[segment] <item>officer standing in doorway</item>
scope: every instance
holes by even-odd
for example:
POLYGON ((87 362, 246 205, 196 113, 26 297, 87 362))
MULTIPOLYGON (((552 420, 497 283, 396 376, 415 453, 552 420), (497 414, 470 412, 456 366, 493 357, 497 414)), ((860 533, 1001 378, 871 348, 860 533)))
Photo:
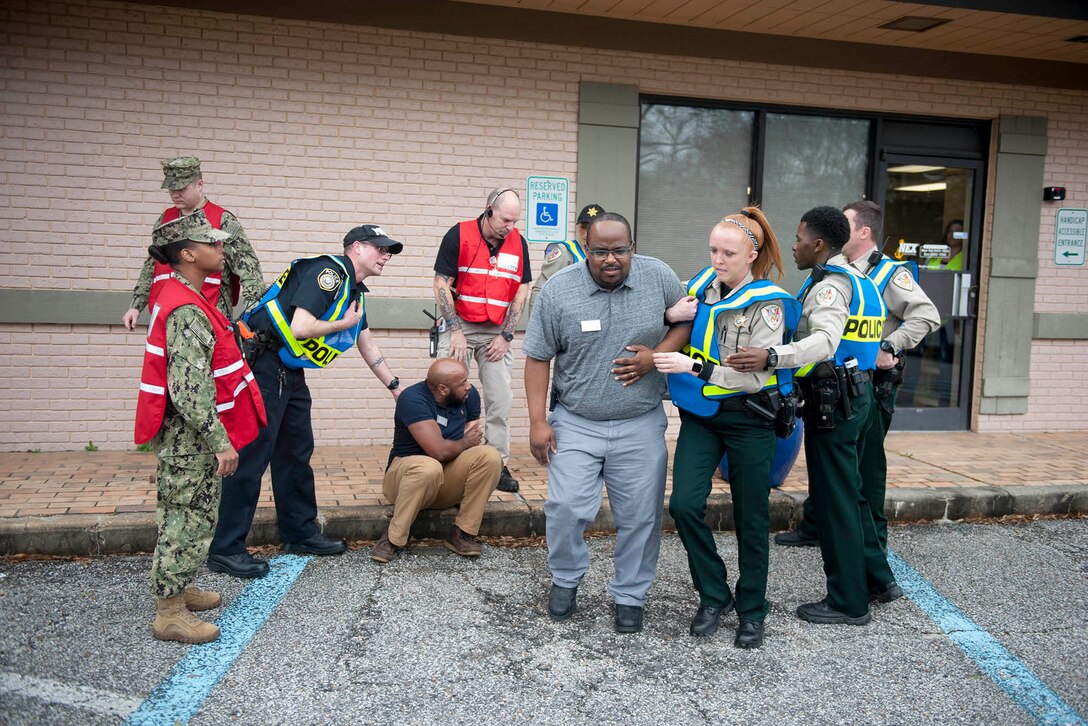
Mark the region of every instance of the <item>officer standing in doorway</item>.
POLYGON ((876 285, 849 265, 841 250, 850 238, 850 224, 841 211, 832 207, 817 207, 802 215, 793 250, 798 269, 812 271, 798 294, 803 311, 793 343, 773 346, 768 349, 748 348, 727 358, 726 364, 743 373, 768 368, 797 368, 796 378, 804 401, 803 414, 806 426, 804 441, 810 489, 828 590, 824 599, 798 607, 798 617, 812 623, 864 625, 870 621, 869 591, 888 591, 896 584, 879 541, 869 507, 862 495, 858 465, 861 439, 873 401, 869 373, 875 366, 886 310, 876 285))
MULTIPOLYGON (((882 296, 888 311, 873 376, 875 404, 871 409, 868 423, 862 435, 860 466, 863 496, 868 503, 882 548, 887 547, 887 519, 884 512, 887 466, 884 443, 894 413, 896 396, 902 379, 904 361, 902 352, 913 348, 927 335, 940 327, 940 315, 917 281, 917 266, 912 262, 898 263, 882 255, 875 242, 881 238, 882 216, 880 207, 871 201, 862 200, 846 206, 843 213, 851 225, 850 239, 842 251, 852 266, 873 280, 882 296)), ((775 543, 787 546, 815 546, 818 542, 815 519, 810 499, 805 499, 803 520, 795 530, 775 535, 775 543)), ((901 596, 897 585, 894 591, 870 594, 875 598, 887 602, 901 596)))
POLYGON ((404 247, 375 225, 361 225, 346 233, 343 256, 326 255, 293 261, 243 320, 254 334, 247 344, 247 355, 266 404, 268 425, 253 443, 241 450, 237 473, 225 479, 219 521, 208 562, 209 569, 242 578, 263 577, 269 570, 268 563, 249 555, 245 543, 258 502, 263 474, 269 465, 281 539, 288 554, 338 555, 346 550, 345 542, 322 535, 318 526, 314 475, 310 460, 314 447, 310 394, 304 370, 326 367, 355 345, 374 375, 397 398, 400 380, 393 375, 369 329, 365 311, 364 278, 381 275, 384 267, 404 247))
MULTIPOLYGON (((261 298, 265 286, 257 257, 238 219, 229 211, 208 200, 204 195, 204 185, 199 159, 191 156, 183 156, 162 161, 164 177, 162 188, 168 191, 172 204, 160 216, 156 223, 156 227, 200 211, 204 213, 207 223, 227 234, 223 247, 225 265, 222 271, 209 274, 201 289, 202 294, 229 319, 233 319, 233 305, 241 301, 243 307, 247 308, 261 298)), ((134 330, 140 311, 146 306, 149 310, 153 307, 162 284, 171 274, 170 267, 154 260, 148 256, 134 290, 131 307, 122 318, 122 323, 129 331, 134 330)))

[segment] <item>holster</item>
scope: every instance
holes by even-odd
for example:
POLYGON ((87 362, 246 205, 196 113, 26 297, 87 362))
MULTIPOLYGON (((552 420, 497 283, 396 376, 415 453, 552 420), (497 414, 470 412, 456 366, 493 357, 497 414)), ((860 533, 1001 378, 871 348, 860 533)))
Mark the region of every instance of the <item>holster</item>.
POLYGON ((269 350, 274 348, 276 341, 272 332, 267 330, 253 332, 252 336, 248 338, 242 338, 240 347, 244 358, 248 364, 252 366, 257 359, 264 353, 269 350))
POLYGON ((835 425, 834 415, 836 407, 840 405, 840 401, 846 399, 847 410, 849 410, 849 402, 842 389, 834 364, 830 362, 825 362, 816 366, 807 377, 803 379, 805 405, 804 409, 806 422, 818 429, 833 429, 835 425))
POLYGON ((744 398, 744 409, 751 415, 769 422, 775 422, 778 410, 781 405, 780 396, 778 391, 761 391, 758 393, 749 395, 744 398))
POLYGON ((775 432, 777 437, 783 439, 787 439, 794 433, 796 426, 796 416, 797 404, 796 385, 789 395, 780 395, 780 405, 776 413, 775 424, 775 432))
POLYGON ((899 385, 903 382, 904 378, 903 372, 905 364, 905 359, 900 357, 896 366, 890 369, 884 370, 876 369, 873 374, 874 396, 878 401, 883 401, 893 397, 899 385))

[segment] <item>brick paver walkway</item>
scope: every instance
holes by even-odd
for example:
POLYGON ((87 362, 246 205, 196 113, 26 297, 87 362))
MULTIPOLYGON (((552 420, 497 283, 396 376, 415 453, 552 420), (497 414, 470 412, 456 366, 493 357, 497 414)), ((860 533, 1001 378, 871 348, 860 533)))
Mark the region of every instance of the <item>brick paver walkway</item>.
MULTIPOLYGON (((1088 438, 1083 432, 1019 434, 932 433, 896 432, 887 437, 890 487, 958 487, 1065 484, 1088 484, 1088 457, 1083 456, 1088 438)), ((0 453, 0 518, 64 514, 104 514, 154 511, 155 493, 151 480, 156 467, 154 455, 140 452, 82 452, 0 453)), ((321 508, 349 505, 387 504, 381 494, 381 481, 388 450, 386 446, 364 447, 319 447, 314 454, 318 503, 321 508)), ((495 492, 493 501, 543 501, 546 497, 546 471, 531 458, 526 447, 520 447, 511 455, 510 470, 522 482, 519 495, 495 492)), ((795 491, 807 489, 803 452, 782 489, 795 491)), ((266 479, 260 506, 272 506, 270 486, 266 479)), ((715 491, 728 492, 728 483, 716 478, 715 491)))

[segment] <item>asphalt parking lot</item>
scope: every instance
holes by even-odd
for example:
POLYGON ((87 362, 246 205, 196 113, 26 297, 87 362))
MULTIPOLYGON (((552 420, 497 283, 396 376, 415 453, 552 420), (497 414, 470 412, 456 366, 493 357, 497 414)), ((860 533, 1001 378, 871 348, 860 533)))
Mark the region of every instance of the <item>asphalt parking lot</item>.
MULTIPOLYGON (((699 641, 686 634, 696 603, 682 546, 675 535, 666 535, 642 634, 613 633, 611 603, 605 587, 611 573, 612 537, 591 540, 592 568, 580 588, 578 614, 558 625, 546 619, 544 600, 549 583, 543 547, 486 547, 480 560, 465 560, 439 547, 418 547, 386 566, 373 563, 365 546, 333 559, 280 558, 271 578, 251 584, 204 572, 198 584, 222 591, 226 607, 216 612, 226 641, 215 648, 157 642, 148 634, 154 604, 146 592, 148 557, 119 557, 74 561, 0 561, 0 721, 7 723, 247 723, 259 724, 394 723, 733 723, 756 724, 911 723, 973 724, 1084 723, 1088 702, 1084 649, 1088 639, 1088 518, 1005 524, 937 524, 892 528, 890 545, 902 563, 897 573, 910 598, 877 607, 869 626, 820 626, 803 623, 792 614, 797 605, 824 595, 819 550, 772 548, 766 644, 753 652, 732 647, 733 614, 715 637, 699 641)), ((721 533, 718 543, 733 574, 737 549, 732 533, 721 533)))

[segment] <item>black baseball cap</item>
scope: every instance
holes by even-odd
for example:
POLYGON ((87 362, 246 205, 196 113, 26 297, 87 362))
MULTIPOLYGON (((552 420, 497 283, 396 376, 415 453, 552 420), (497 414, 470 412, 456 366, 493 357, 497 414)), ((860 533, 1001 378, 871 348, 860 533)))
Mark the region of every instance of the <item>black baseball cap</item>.
POLYGON ((345 235, 343 242, 345 247, 357 241, 364 242, 378 247, 387 248, 393 254, 399 254, 403 248, 403 244, 388 237, 383 229, 377 225, 362 225, 352 229, 345 235))
POLYGON ((576 220, 576 224, 588 224, 593 222, 598 217, 607 211, 600 205, 595 203, 593 204, 589 204, 583 207, 576 220))

